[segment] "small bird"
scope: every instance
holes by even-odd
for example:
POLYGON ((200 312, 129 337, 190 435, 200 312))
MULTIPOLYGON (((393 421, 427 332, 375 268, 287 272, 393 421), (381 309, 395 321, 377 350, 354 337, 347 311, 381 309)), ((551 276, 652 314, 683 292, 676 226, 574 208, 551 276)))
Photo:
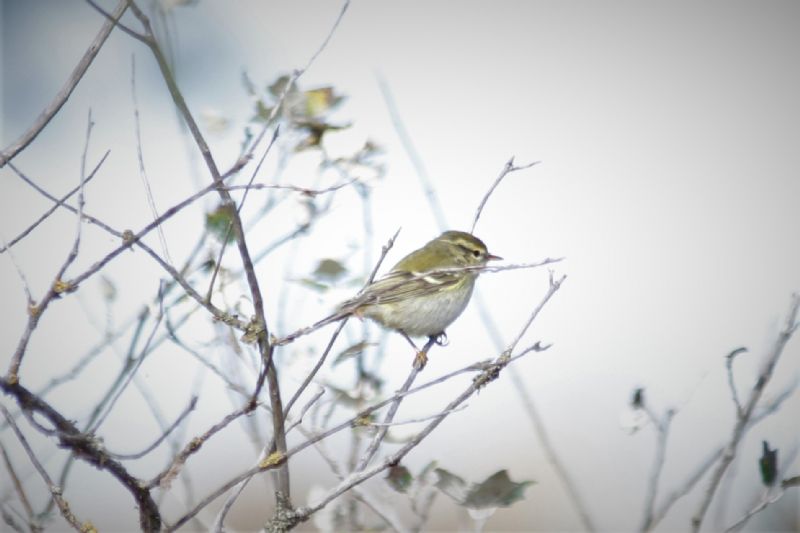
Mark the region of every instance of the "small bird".
POLYGON ((482 267, 492 260, 502 259, 488 252, 486 245, 479 239, 471 234, 459 231, 446 231, 417 250, 413 251, 402 259, 383 277, 369 284, 356 296, 340 304, 334 313, 311 326, 281 339, 277 344, 284 344, 303 334, 350 316, 369 318, 384 327, 401 333, 417 351, 415 364, 420 370, 427 361, 427 352, 434 343, 442 344, 446 328, 463 312, 471 297, 475 281, 482 267), (427 336, 428 340, 422 350, 418 350, 411 337, 427 336))

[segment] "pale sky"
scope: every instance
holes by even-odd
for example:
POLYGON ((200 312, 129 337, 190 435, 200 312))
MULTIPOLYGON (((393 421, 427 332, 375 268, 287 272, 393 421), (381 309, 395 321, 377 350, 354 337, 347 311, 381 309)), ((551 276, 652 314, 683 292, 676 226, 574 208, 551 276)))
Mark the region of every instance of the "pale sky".
MULTIPOLYGON (((792 2, 353 2, 325 50, 301 79, 301 89, 330 85, 348 97, 334 118, 353 127, 325 138, 332 156, 348 154, 369 138, 384 149, 385 177, 371 182, 372 261, 388 237, 403 227, 385 268, 445 229, 469 229, 476 206, 512 154, 520 164, 541 160, 538 166, 509 175, 490 198, 475 233, 510 264, 564 256, 552 269, 568 278, 521 343, 552 343, 550 350, 518 360, 516 367, 599 530, 616 531, 638 528, 656 438, 650 426, 631 436, 621 426, 632 390, 643 386, 655 411, 676 408, 660 495, 674 489, 703 457, 730 435, 734 416, 723 357, 739 345, 750 349, 735 362, 739 394, 745 397, 782 324, 793 291, 800 291, 800 251, 797 244, 800 153, 800 4, 792 2), (440 228, 382 97, 379 79, 385 80, 449 225, 440 228)), ((138 170, 131 90, 131 56, 135 55, 143 153, 157 209, 163 210, 211 181, 177 117, 150 53, 128 36, 115 31, 65 108, 14 165, 57 196, 77 185, 89 106, 95 123, 89 154, 92 162, 111 149, 108 165, 87 189, 87 210, 117 228, 142 228, 152 217, 138 170)), ((176 8, 168 18, 180 85, 195 116, 214 113, 231 121, 223 133, 202 124, 222 169, 232 164, 253 106, 241 83, 243 70, 259 88, 307 62, 325 38, 341 7, 341 2, 260 2, 239 0, 176 8)), ((494 514, 486 530, 578 530, 581 525, 533 430, 508 374, 504 374, 451 417, 403 462, 414 472, 432 460, 474 482, 506 467, 514 480, 535 480, 522 502, 494 514)), ((102 23, 101 18, 83 1, 2 2, 2 147, 24 131, 65 80, 102 23)), ((277 314, 284 289, 293 311, 278 324, 287 330, 314 322, 354 290, 352 286, 321 297, 291 281, 306 276, 323 256, 342 260, 358 274, 363 268, 364 221, 358 194, 338 193, 330 211, 298 249, 285 248, 258 266, 269 316, 277 314)), ((26 359, 27 383, 40 385, 67 368, 100 339, 107 314, 96 276, 77 292, 54 304, 26 359)), ((800 401, 795 393, 774 417, 749 431, 725 504, 711 506, 707 530, 725 529, 761 494, 756 464, 763 439, 789 456, 798 446, 800 401)), ((488 273, 477 282, 482 300, 507 344, 547 290, 547 270, 488 273)), ((41 295, 73 242, 75 219, 62 213, 12 250, 34 293, 41 295)), ((432 350, 425 376, 430 379, 497 353, 474 302, 448 332, 450 345, 432 350)), ((104 273, 119 289, 112 318, 119 327, 155 294, 162 271, 141 252, 123 255, 104 273)), ((142 379, 169 395, 164 401, 176 414, 185 404, 200 372, 183 352, 165 346, 160 362, 143 368, 142 379)), ((0 237, 11 239, 50 206, 5 167, 0 172, 0 237)), ((195 494, 203 495, 255 461, 257 453, 245 437, 230 435, 210 447, 195 494)), ((0 259, 3 302, 2 353, 11 354, 24 328, 25 292, 6 253, 0 259)), ((106 442, 128 451, 148 444, 158 431, 147 418, 131 441, 113 435, 144 410, 141 398, 131 392, 104 427, 106 442)), ((104 530, 114 529, 116 518, 135 525, 128 496, 115 488, 101 497, 113 513, 95 517, 96 497, 75 493, 73 506, 104 530)), ((179 264, 195 241, 210 201, 164 227, 170 256, 179 264)), ((336 483, 312 449, 293 462, 294 501, 304 505, 312 483, 336 483)), ((797 490, 748 524, 749 531, 789 531, 800 524, 797 490)), ((224 388, 207 375, 191 436, 232 408, 224 388)), ((391 335, 382 370, 389 391, 400 386, 413 357, 403 339, 391 335)), ((273 241, 304 214, 292 203, 247 235, 256 250, 273 241)), ((327 342, 324 330, 287 351, 283 378, 293 390, 312 358, 304 350, 327 342)), ((800 339, 790 341, 765 395, 769 399, 799 378, 800 339)), ((433 414, 463 388, 466 380, 409 403, 400 420, 433 414)), ((232 527, 251 530, 266 519, 260 507, 269 485, 248 491, 232 527)), ((117 244, 103 233, 87 230, 85 248, 70 272, 79 273, 117 244)), ((706 479, 662 522, 662 531, 686 530, 706 479)), ((95 397, 77 385, 54 396, 76 420, 86 416, 95 397)), ((468 522, 451 500, 439 495, 430 528, 451 529, 468 522)), ((313 154, 292 159, 282 181, 310 186, 317 178, 313 154)), ((90 374, 103 391, 119 364, 112 351, 90 374)), ((85 467, 73 475, 85 477, 95 495, 113 482, 85 467)), ((228 303, 249 306, 243 294, 233 292, 228 303)), ((339 348, 359 339, 355 326, 339 348)), ((381 481, 366 486, 384 497, 381 481)), ((797 459, 788 474, 798 475, 797 459)))

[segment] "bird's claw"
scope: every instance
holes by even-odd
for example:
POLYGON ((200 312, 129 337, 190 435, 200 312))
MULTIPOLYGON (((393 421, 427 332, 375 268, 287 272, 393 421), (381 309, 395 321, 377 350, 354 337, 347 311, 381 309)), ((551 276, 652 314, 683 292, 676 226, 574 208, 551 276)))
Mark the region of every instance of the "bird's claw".
POLYGON ((422 351, 417 351, 415 356, 414 363, 414 367, 418 370, 422 370, 427 363, 428 359, 427 355, 427 351, 421 350, 422 351))

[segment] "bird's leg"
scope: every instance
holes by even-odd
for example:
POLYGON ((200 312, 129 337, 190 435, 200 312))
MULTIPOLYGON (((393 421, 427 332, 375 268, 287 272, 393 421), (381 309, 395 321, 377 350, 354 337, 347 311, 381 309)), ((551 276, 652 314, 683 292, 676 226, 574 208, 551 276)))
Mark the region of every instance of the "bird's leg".
POLYGON ((429 336, 428 340, 425 344, 421 350, 417 351, 416 356, 414 361, 414 365, 417 370, 422 370, 426 364, 428 360, 427 353, 431 347, 435 344, 441 345, 440 342, 441 337, 444 336, 446 342, 446 337, 443 332, 435 335, 429 336))
POLYGON ((412 339, 404 332, 402 330, 398 330, 401 335, 405 338, 414 349, 415 351, 419 351, 416 345, 412 339))
POLYGON ((439 346, 445 346, 449 343, 448 338, 446 332, 442 331, 433 337, 435 339, 434 343, 439 346))

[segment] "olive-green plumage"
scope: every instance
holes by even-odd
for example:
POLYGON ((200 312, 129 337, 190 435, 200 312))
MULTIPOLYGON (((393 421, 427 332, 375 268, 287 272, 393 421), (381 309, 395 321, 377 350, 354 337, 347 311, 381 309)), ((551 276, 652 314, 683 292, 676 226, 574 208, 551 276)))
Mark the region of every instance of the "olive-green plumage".
POLYGON ((342 303, 334 314, 316 324, 323 325, 351 315, 369 318, 390 329, 396 330, 408 336, 435 336, 441 334, 462 313, 470 299, 475 281, 479 272, 475 270, 457 270, 462 267, 481 267, 491 260, 500 258, 489 253, 484 243, 476 237, 468 233, 457 231, 447 231, 402 259, 383 277, 373 282, 355 297, 342 303))

